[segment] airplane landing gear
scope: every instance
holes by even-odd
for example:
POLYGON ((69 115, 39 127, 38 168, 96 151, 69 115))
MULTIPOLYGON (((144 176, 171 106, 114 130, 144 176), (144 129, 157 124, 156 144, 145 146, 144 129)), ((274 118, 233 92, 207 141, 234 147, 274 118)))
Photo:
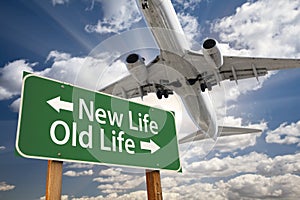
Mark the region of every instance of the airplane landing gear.
POLYGON ((207 88, 209 92, 210 91, 212 90, 212 87, 210 83, 203 82, 205 83, 200 83, 200 88, 202 92, 205 92, 206 87, 207 88))
POLYGON ((156 93, 158 99, 162 99, 162 95, 163 95, 161 90, 158 90, 156 93))
POLYGON ((198 80, 200 83, 200 88, 202 92, 206 92, 205 91, 207 87, 208 91, 211 91, 212 89, 212 87, 210 83, 205 81, 202 77, 202 75, 200 74, 195 78, 190 78, 185 80, 187 80, 187 84, 192 85, 194 85, 198 80))
POLYGON ((200 83, 200 88, 202 92, 205 92, 206 86, 206 84, 204 83, 200 83))
POLYGON ((142 5, 142 9, 148 9, 149 7, 148 1, 146 0, 140 5, 142 5))
POLYGON ((167 90, 164 90, 163 92, 163 96, 166 98, 168 98, 169 95, 167 90))
POLYGON ((169 91, 167 90, 157 90, 156 94, 158 99, 162 99, 162 97, 167 98, 169 97, 169 91))

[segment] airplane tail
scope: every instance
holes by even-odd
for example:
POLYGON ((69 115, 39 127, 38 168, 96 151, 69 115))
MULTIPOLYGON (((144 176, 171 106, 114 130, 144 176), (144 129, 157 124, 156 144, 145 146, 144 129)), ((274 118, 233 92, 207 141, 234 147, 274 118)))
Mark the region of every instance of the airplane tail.
MULTIPOLYGON (((218 127, 219 133, 218 135, 221 137, 234 135, 238 135, 254 133, 258 133, 262 131, 263 130, 249 128, 233 127, 220 126, 218 127)), ((199 130, 198 131, 191 134, 179 140, 179 144, 181 144, 196 141, 207 139, 209 138, 203 131, 199 130)))

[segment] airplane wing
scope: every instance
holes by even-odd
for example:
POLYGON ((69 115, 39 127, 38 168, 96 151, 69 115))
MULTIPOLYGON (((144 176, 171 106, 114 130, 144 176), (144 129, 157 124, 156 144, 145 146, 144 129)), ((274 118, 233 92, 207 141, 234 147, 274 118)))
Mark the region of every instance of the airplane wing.
POLYGON ((101 89, 99 90, 102 92, 127 99, 138 97, 141 97, 147 95, 148 93, 155 92, 151 87, 147 87, 139 85, 134 79, 132 76, 133 75, 129 75, 125 77, 124 77, 116 82, 101 89), (143 90, 143 91, 141 90, 142 88, 143 90))
POLYGON ((278 70, 282 69, 299 68, 300 66, 300 59, 292 59, 270 58, 249 57, 227 56, 223 56, 223 65, 216 69, 212 69, 205 59, 203 54, 199 53, 189 53, 185 57, 185 59, 190 60, 196 68, 197 68, 201 75, 201 79, 212 86, 217 84, 224 80, 228 80, 237 82, 238 80, 243 79, 255 77, 257 80, 259 76, 264 76, 270 71, 278 70))
POLYGON ((222 67, 220 68, 219 72, 223 80, 227 79, 236 81, 240 79, 255 77, 258 79, 258 77, 267 74, 267 70, 268 71, 293 68, 300 67, 300 59, 287 59, 265 58, 243 57, 224 56, 224 63, 222 67))

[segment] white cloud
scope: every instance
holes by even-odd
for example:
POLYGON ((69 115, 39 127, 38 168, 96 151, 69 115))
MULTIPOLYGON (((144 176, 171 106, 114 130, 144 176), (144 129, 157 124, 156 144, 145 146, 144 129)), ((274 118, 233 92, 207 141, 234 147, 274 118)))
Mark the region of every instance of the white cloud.
POLYGON ((56 62, 56 61, 60 61, 67 60, 71 59, 71 55, 67 53, 56 51, 51 51, 48 55, 47 60, 46 58, 46 62, 52 59, 56 62))
POLYGON ((162 180, 163 192, 166 194, 172 194, 174 198, 172 199, 194 199, 200 196, 204 198, 217 199, 261 199, 268 198, 293 199, 300 194, 299 189, 300 177, 298 176, 300 169, 300 154, 279 156, 273 158, 261 153, 253 152, 247 155, 232 157, 228 156, 224 158, 213 158, 209 160, 205 160, 198 162, 192 162, 188 163, 189 169, 183 168, 184 172, 183 174, 179 174, 168 172, 162 172, 162 180), (220 181, 208 181, 211 183, 205 183, 202 178, 211 178, 208 180, 213 180, 212 177, 218 178, 220 181), (227 177, 225 182, 223 177, 227 177))
MULTIPOLYGON (((193 162, 189 164, 193 167, 194 171, 184 169, 184 174, 162 171, 161 176, 163 195, 165 199, 195 199, 199 198, 222 199, 261 199, 268 198, 293 199, 300 195, 299 185, 300 179, 298 175, 300 171, 300 154, 279 156, 273 158, 261 153, 253 152, 247 155, 232 157, 228 156, 224 158, 213 158, 209 160, 205 160, 200 162, 193 162), (215 177, 219 180, 206 183, 201 179, 215 177), (222 177, 227 177, 225 182, 222 177)), ((100 177, 94 179, 94 181, 99 183, 98 188, 107 196, 103 196, 72 198, 80 200, 94 200, 103 198, 108 199, 146 199, 146 191, 137 189, 145 180, 144 176, 139 176, 132 174, 125 174, 120 168, 108 168, 99 172, 100 177)))
MULTIPOLYGON (((260 175, 248 174, 244 174, 228 180, 229 181, 225 181, 221 180, 213 183, 203 183, 198 180, 191 179, 190 184, 180 184, 180 183, 176 186, 168 188, 167 189, 163 188, 163 194, 172 194, 173 199, 199 199, 200 196, 202 200, 203 199, 271 199, 275 198, 284 199, 296 199, 300 194, 299 187, 300 176, 288 174, 284 175, 271 177, 267 177, 260 175)), ((167 181, 172 181, 178 183, 178 181, 175 177, 167 181)), ((165 183, 163 178, 163 184, 165 183)))
POLYGON ((188 174, 195 175, 202 177, 226 177, 234 175, 240 173, 253 173, 260 174, 265 176, 269 176, 290 174, 298 174, 300 171, 300 162, 299 160, 300 154, 277 156, 273 158, 269 157, 265 154, 255 152, 251 152, 250 154, 242 156, 232 157, 228 156, 223 158, 213 158, 209 160, 205 160, 197 162, 193 162, 187 163, 186 169, 188 174))
POLYGON ((22 98, 19 98, 14 101, 13 102, 10 106, 11 110, 14 112, 19 112, 20 105, 21 99, 22 98))
POLYGON ((101 195, 94 197, 83 196, 78 198, 72 198, 72 200, 102 200, 104 197, 101 195))
POLYGON ((184 170, 193 174, 197 174, 198 177, 226 177, 234 175, 238 173, 252 173, 256 172, 256 168, 260 161, 268 159, 268 158, 265 154, 255 153, 257 152, 253 152, 248 155, 233 157, 228 156, 224 158, 213 158, 209 160, 205 161, 207 160, 196 162, 187 162, 186 161, 184 170))
POLYGON ((290 155, 276 156, 276 157, 272 159, 270 158, 262 160, 261 161, 256 168, 257 169, 257 173, 266 176, 282 175, 287 174, 299 174, 300 170, 300 162, 299 164, 300 157, 300 153, 298 153, 294 155, 290 155))
POLYGON ((100 1, 102 5, 102 12, 104 13, 104 17, 103 19, 98 21, 99 22, 95 25, 86 25, 85 30, 88 32, 94 32, 102 34, 107 33, 118 33, 128 29, 134 24, 140 21, 142 18, 139 12, 135 1, 131 0, 111 0, 109 1, 100 1))
POLYGON ((174 2, 178 4, 180 8, 185 10, 188 9, 194 10, 197 4, 198 4, 203 0, 175 0, 174 2))
POLYGON ((227 113, 230 109, 235 107, 238 102, 238 98, 242 95, 244 95, 251 91, 255 91, 258 90, 263 87, 264 83, 272 76, 276 74, 276 71, 271 71, 273 72, 270 72, 266 75, 262 77, 259 77, 259 82, 254 78, 239 80, 237 85, 234 81, 232 81, 226 80, 221 82, 221 86, 215 86, 211 92, 210 91, 211 99, 212 100, 216 113, 217 113, 219 125, 223 125, 224 118, 226 118, 227 113))
POLYGON ((86 170, 78 172, 71 170, 67 171, 62 175, 73 177, 84 176, 89 176, 93 175, 94 171, 93 173, 93 170, 86 170))
POLYGON ((266 140, 267 143, 289 144, 298 144, 296 145, 300 146, 300 121, 297 121, 299 122, 289 124, 289 125, 286 123, 281 124, 279 127, 272 131, 268 131, 267 133, 266 140))
POLYGON ((121 173, 122 169, 118 168, 107 168, 109 169, 101 170, 99 173, 99 175, 102 176, 119 176, 121 173))
MULTIPOLYGON (((108 194, 115 194, 116 196, 117 197, 130 190, 134 190, 143 183, 145 182, 145 178, 142 176, 135 174, 125 173, 122 169, 118 168, 107 168, 109 169, 104 169, 99 172, 100 177, 94 178, 93 181, 96 182, 100 183, 98 187, 97 188, 101 190, 102 193, 108 194)), ((105 198, 109 198, 109 195, 108 196, 105 198)))
MULTIPOLYGON (((222 153, 232 153, 238 150, 242 150, 252 146, 256 145, 257 139, 261 136, 262 132, 247 134, 230 136, 222 137, 218 137, 216 141, 212 139, 209 139, 198 141, 191 143, 182 144, 179 146, 181 158, 185 160, 193 159, 194 160, 200 160, 204 158, 213 150, 222 153)), ((250 124, 252 123, 245 124, 241 118, 237 118, 232 116, 226 116, 220 120, 219 124, 224 126, 228 126, 241 127, 259 129, 263 131, 267 129, 267 123, 263 121, 257 124, 250 124)))
POLYGON ((131 199, 138 200, 142 200, 146 199, 146 191, 136 191, 132 192, 128 194, 124 194, 120 196, 118 196, 117 198, 113 198, 111 199, 128 200, 133 200, 131 199))
POLYGON ((239 7, 234 15, 221 19, 214 24, 213 30, 218 33, 223 43, 228 41, 235 50, 245 49, 249 50, 249 53, 255 56, 290 57, 298 56, 299 58, 300 43, 297 37, 300 33, 300 14, 298 9, 300 5, 299 0, 293 0, 289 1, 281 0, 276 1, 276 5, 272 0, 260 0, 252 3, 248 2, 239 7))
MULTIPOLYGON (((69 196, 67 195, 61 195, 61 200, 69 200, 69 196)), ((44 200, 47 198, 44 196, 39 198, 41 199, 39 200, 44 200)))
POLYGON ((144 177, 140 177, 132 176, 131 178, 127 180, 122 182, 117 179, 116 180, 116 181, 108 183, 109 184, 100 184, 97 188, 101 190, 101 192, 108 194, 115 193, 123 193, 129 190, 137 188, 137 187, 143 183, 144 183, 145 179, 144 177))
POLYGON ((248 134, 232 136, 222 137, 218 138, 218 139, 214 147, 214 150, 218 150, 218 151, 223 153, 227 152, 231 152, 231 153, 238 150, 242 150, 247 148, 248 147, 253 146, 256 144, 256 140, 259 136, 260 138, 261 133, 258 133, 254 134, 248 134))
POLYGON ((273 72, 268 72, 268 74, 262 77, 259 77, 259 82, 254 78, 245 79, 241 80, 238 81, 238 84, 232 81, 226 81, 222 82, 222 84, 226 90, 226 95, 225 100, 228 101, 232 100, 236 101, 240 95, 245 94, 250 91, 255 91, 263 87, 264 82, 268 80, 271 76, 276 74, 276 71, 271 71, 273 72))
MULTIPOLYGON (((298 175, 300 171, 300 154, 279 156, 273 158, 261 153, 253 152, 247 155, 232 157, 228 156, 224 158, 213 158, 209 160, 205 160, 200 162, 193 162, 189 164, 195 169, 194 171, 184 170, 183 174, 171 172, 162 172, 161 177, 163 195, 165 199, 195 199, 199 198, 222 199, 259 199, 270 198, 293 199, 300 195, 299 185, 300 179, 298 175), (203 178, 210 178, 212 177, 219 178, 215 181, 210 181, 206 184, 203 178), (225 180, 221 177, 227 177, 225 180)), ((77 198, 73 197, 71 199, 83 200, 112 199, 146 199, 146 189, 140 190, 139 186, 145 182, 145 177, 140 175, 126 173, 119 168, 102 169, 99 173, 100 177, 92 179, 99 184, 98 188, 106 195, 102 195, 91 197, 85 196, 77 198)))
POLYGON ((12 190, 16 187, 14 185, 10 185, 5 182, 0 182, 0 191, 7 191, 12 190))
POLYGON ((10 63, 9 63, 2 68, 0 68, 0 100, 10 99, 11 98, 16 95, 19 95, 21 90, 22 81, 23 71, 32 72, 34 66, 38 63, 28 63, 27 61, 23 60, 17 60, 10 63))
MULTIPOLYGON (((106 84, 112 81, 111 76, 107 76, 107 74, 113 74, 115 80, 122 77, 128 73, 124 63, 118 60, 114 62, 110 63, 110 59, 109 56, 105 58, 94 58, 89 56, 85 57, 71 57, 70 54, 56 51, 51 51, 48 56, 47 60, 53 59, 53 63, 52 66, 41 71, 34 71, 33 67, 38 63, 30 63, 24 60, 17 60, 4 66, 3 68, 0 68, 0 100, 10 99, 20 95, 21 91, 23 71, 31 72, 43 76, 51 78, 83 87, 93 90, 98 90, 106 84)), ((20 99, 16 99, 10 106, 13 111, 19 111, 20 99)))
POLYGON ((73 169, 71 168, 80 169, 90 169, 94 167, 94 165, 92 164, 76 163, 70 163, 64 162, 64 167, 68 169, 73 169))
POLYGON ((100 58, 94 58, 89 56, 87 57, 72 57, 68 59, 55 61, 51 67, 37 73, 43 76, 53 78, 57 80, 66 82, 90 89, 99 90, 105 84, 112 81, 111 76, 107 76, 107 74, 113 74, 115 79, 117 79, 123 75, 127 73, 127 69, 125 67, 124 63, 118 60, 114 63, 108 62, 109 58, 104 59, 100 58))
POLYGON ((72 200, 101 200, 105 198, 105 199, 112 200, 133 200, 131 199, 138 200, 142 200, 146 199, 146 191, 135 191, 133 192, 129 192, 129 193, 118 196, 116 193, 111 193, 111 194, 104 197, 101 195, 94 197, 90 197, 86 196, 78 198, 72 198, 72 200))
POLYGON ((266 177, 259 175, 250 174, 246 174, 233 179, 225 183, 225 187, 229 187, 228 189, 227 196, 228 198, 239 199, 247 198, 252 199, 278 198, 284 199, 284 198, 288 199, 297 198, 300 194, 299 190, 300 188, 299 184, 294 183, 299 183, 300 177, 295 175, 288 174, 280 176, 266 177))
POLYGON ((69 3, 69 0, 52 0, 52 2, 53 6, 57 5, 61 5, 69 3))
POLYGON ((199 25, 196 17, 189 15, 191 14, 185 13, 178 13, 177 15, 182 27, 187 40, 189 42, 189 46, 192 47, 193 45, 197 45, 198 44, 194 41, 199 37, 200 37, 199 25))

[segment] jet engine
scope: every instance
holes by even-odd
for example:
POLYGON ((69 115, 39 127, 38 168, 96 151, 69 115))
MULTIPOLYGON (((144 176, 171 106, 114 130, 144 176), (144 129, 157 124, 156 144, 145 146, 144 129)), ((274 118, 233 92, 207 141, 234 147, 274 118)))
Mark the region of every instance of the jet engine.
POLYGON ((203 53, 204 57, 208 63, 208 64, 216 69, 220 68, 223 64, 223 56, 222 56, 220 51, 217 45, 217 41, 213 39, 206 39, 203 44, 203 53))
POLYGON ((126 59, 126 65, 128 70, 135 80, 141 85, 145 85, 147 82, 148 76, 148 72, 146 66, 144 62, 144 58, 141 57, 137 54, 134 53, 129 55, 128 56, 126 59))

